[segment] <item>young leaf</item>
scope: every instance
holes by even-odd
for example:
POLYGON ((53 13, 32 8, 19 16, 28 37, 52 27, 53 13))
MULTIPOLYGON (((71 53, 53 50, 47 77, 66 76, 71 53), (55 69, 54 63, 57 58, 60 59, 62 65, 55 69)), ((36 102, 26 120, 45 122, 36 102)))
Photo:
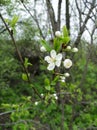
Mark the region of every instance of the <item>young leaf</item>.
POLYGON ((42 46, 44 46, 45 47, 47 51, 51 51, 51 47, 50 47, 49 43, 42 39, 41 42, 42 46))
POLYGON ((10 21, 10 25, 13 29, 14 28, 19 18, 19 16, 15 15, 14 16, 11 22, 10 21))
POLYGON ((45 86, 45 89, 49 91, 51 90, 51 88, 48 84, 48 86, 45 86))
POLYGON ((69 40, 70 42, 70 37, 68 36, 69 37, 64 37, 63 40, 63 44, 66 44, 64 45, 68 44, 69 40))
POLYGON ((59 79, 59 75, 57 75, 51 83, 52 87, 53 85, 57 85, 56 84, 59 79))
POLYGON ((48 85, 46 86, 50 85, 50 81, 47 77, 44 82, 45 82, 45 85, 48 85))
POLYGON ((51 90, 50 83, 50 81, 47 77, 44 82, 45 84, 45 89, 49 91, 51 90))
POLYGON ((61 50, 60 49, 62 44, 61 39, 57 38, 54 38, 54 49, 57 51, 61 50))
POLYGON ((63 26, 63 30, 62 28, 63 32, 63 36, 65 37, 68 37, 68 31, 66 27, 67 26, 63 26))
POLYGON ((27 57, 26 59, 25 57, 24 65, 27 69, 28 66, 32 66, 31 62, 30 64, 27 57))
MULTIPOLYGON (((28 81, 28 79, 27 74, 23 73, 22 75, 22 79, 25 81, 28 81)), ((29 74, 28 74, 29 77, 31 75, 29 74)))

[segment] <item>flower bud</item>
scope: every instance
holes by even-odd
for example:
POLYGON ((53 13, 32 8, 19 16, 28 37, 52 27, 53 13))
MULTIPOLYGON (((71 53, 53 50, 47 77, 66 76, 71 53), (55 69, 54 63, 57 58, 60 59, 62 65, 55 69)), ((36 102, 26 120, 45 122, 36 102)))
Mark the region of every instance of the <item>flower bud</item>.
POLYGON ((64 77, 69 77, 71 75, 68 73, 63 74, 66 76, 64 77))
POLYGON ((41 46, 40 49, 41 52, 46 52, 46 48, 43 46, 41 46))
POLYGON ((55 96, 56 101, 58 98, 58 96, 55 96))
POLYGON ((72 50, 72 52, 76 52, 74 53, 78 52, 78 48, 74 47, 72 50))
POLYGON ((43 95, 45 94, 41 93, 41 97, 45 96, 43 95))
POLYGON ((61 32, 60 31, 56 31, 55 34, 56 37, 60 37, 61 36, 61 32))
POLYGON ((35 103, 36 107, 38 104, 37 100, 35 103))
POLYGON ((68 69, 72 66, 72 61, 69 59, 65 59, 63 63, 65 68, 68 69))
POLYGON ((58 97, 57 94, 53 94, 54 97, 57 101, 58 97))
POLYGON ((71 46, 67 46, 66 48, 67 50, 71 50, 71 46))
POLYGON ((64 76, 60 76, 61 80, 61 82, 65 82, 65 77, 64 76))

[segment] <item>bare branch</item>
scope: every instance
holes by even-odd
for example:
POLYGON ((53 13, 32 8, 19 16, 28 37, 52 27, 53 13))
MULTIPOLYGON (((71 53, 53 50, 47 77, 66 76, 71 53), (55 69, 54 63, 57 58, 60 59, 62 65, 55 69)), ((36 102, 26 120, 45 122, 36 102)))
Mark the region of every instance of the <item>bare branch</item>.
MULTIPOLYGON (((24 3, 23 1, 22 3, 22 0, 21 1, 21 2, 28 13, 29 13, 33 20, 35 21, 38 28, 41 36, 42 36, 43 39, 45 39, 45 38, 41 29, 37 18, 35 14, 35 18, 30 11, 26 6, 24 3)), ((35 13, 36 15, 36 12, 35 13)))
POLYGON ((59 0, 58 5, 58 16, 57 25, 57 29, 60 30, 60 26, 61 16, 61 8, 62 0, 59 0))
POLYGON ((69 7, 69 0, 64 1, 66 2, 66 26, 70 34, 70 20, 69 7))
POLYGON ((79 7, 77 1, 78 0, 75 0, 76 5, 79 15, 79 30, 81 30, 81 26, 82 18, 82 12, 79 7))
POLYGON ((46 0, 47 10, 48 8, 48 13, 50 17, 51 25, 52 25, 53 35, 55 35, 55 31, 57 30, 57 23, 55 19, 55 15, 54 10, 50 1, 51 0, 46 0))
POLYGON ((74 44, 76 46, 78 46, 80 40, 83 33, 85 29, 85 27, 89 19, 90 15, 91 14, 93 9, 94 9, 95 4, 95 0, 93 0, 91 4, 91 6, 86 17, 84 21, 78 34, 78 36, 74 44))

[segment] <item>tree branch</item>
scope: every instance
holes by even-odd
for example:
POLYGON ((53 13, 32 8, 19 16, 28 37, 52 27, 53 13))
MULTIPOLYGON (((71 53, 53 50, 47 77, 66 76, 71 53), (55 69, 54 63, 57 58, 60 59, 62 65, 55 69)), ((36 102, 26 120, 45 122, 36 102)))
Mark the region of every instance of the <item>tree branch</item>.
MULTIPOLYGON (((26 5, 24 4, 24 2, 22 2, 22 0, 20 0, 26 10, 30 15, 36 23, 36 24, 39 30, 40 34, 44 40, 45 38, 40 27, 41 29, 38 21, 36 17, 36 14, 35 14, 35 17, 31 14, 30 10, 26 7, 26 5)), ((35 13, 36 13, 36 12, 35 13)))
POLYGON ((66 26, 69 32, 70 35, 70 20, 69 7, 69 0, 66 0, 66 26))
POLYGON ((51 0, 46 0, 47 7, 49 16, 50 16, 51 26, 52 24, 53 35, 55 35, 55 31, 57 31, 57 23, 55 19, 55 15, 54 10, 50 1, 51 0))
POLYGON ((59 0, 58 5, 58 16, 57 20, 58 18, 57 23, 57 29, 60 30, 60 26, 61 22, 60 23, 61 19, 61 8, 62 0, 59 0))
POLYGON ((83 33, 85 29, 85 27, 89 19, 90 15, 91 14, 93 9, 94 9, 95 4, 95 0, 93 0, 91 4, 91 6, 85 19, 82 26, 81 27, 80 32, 79 30, 78 36, 74 44, 76 46, 78 46, 80 40, 83 33))
MULTIPOLYGON (((1 13, 0 12, 0 17, 2 20, 7 30, 8 31, 14 45, 17 53, 18 55, 24 70, 27 76, 28 82, 31 83, 30 79, 27 68, 25 67, 23 59, 21 54, 18 48, 13 35, 13 30, 10 30, 3 17, 1 13)), ((34 87, 32 87, 34 91, 38 96, 40 99, 41 97, 37 91, 34 87)))

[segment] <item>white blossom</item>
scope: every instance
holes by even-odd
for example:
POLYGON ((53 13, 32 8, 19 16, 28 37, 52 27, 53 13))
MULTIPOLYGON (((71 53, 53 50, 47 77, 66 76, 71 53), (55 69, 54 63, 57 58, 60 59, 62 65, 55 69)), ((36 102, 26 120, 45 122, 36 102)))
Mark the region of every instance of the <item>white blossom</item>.
POLYGON ((68 69, 72 66, 72 61, 69 59, 65 59, 63 63, 65 68, 68 69))
POLYGON ((43 46, 41 46, 40 49, 41 52, 46 52, 47 51, 45 47, 43 46))
POLYGON ((55 92, 53 95, 54 97, 58 95, 56 94, 55 92))
POLYGON ((56 67, 55 66, 59 67, 61 65, 62 55, 61 53, 58 54, 57 55, 55 50, 51 50, 50 55, 51 56, 46 56, 44 60, 48 62, 49 64, 47 68, 48 70, 52 70, 56 67))
POLYGON ((53 94, 54 97, 57 101, 58 97, 57 94, 53 94))
POLYGON ((41 97, 45 96, 43 95, 45 94, 41 93, 41 97))
POLYGON ((78 48, 74 47, 72 50, 72 52, 76 52, 74 53, 78 52, 78 48))
POLYGON ((65 76, 60 76, 61 82, 65 82, 65 76))
POLYGON ((65 77, 69 77, 71 75, 69 73, 65 73, 64 75, 65 77))
POLYGON ((58 98, 58 96, 55 96, 56 101, 58 98))
POLYGON ((60 31, 56 31, 55 34, 56 37, 60 37, 61 36, 61 32, 60 31))
POLYGON ((66 48, 67 50, 71 50, 71 46, 67 46, 66 48))
POLYGON ((35 103, 36 107, 38 104, 37 100, 35 103))

